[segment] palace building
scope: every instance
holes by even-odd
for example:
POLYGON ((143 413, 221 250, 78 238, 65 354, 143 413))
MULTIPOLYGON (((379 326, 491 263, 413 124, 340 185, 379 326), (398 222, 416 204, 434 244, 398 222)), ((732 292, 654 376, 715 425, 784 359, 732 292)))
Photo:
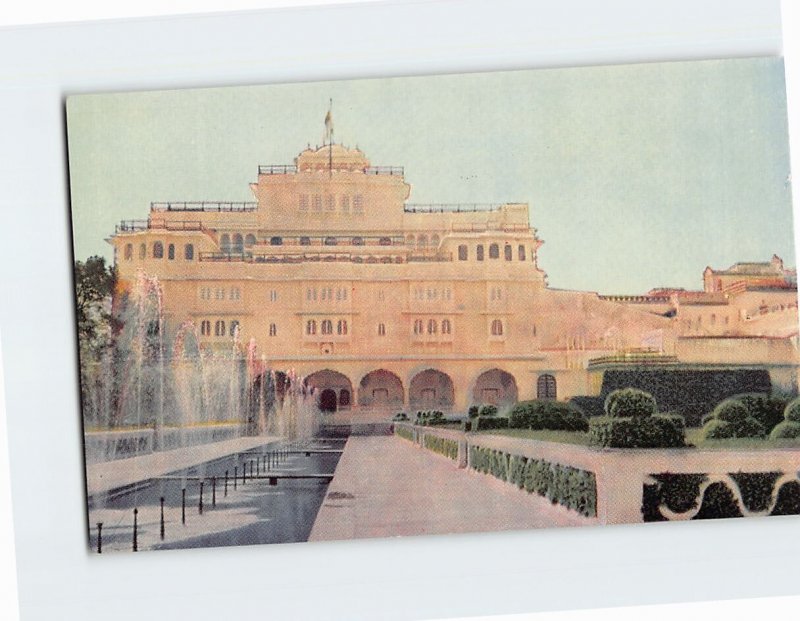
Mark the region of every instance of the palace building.
POLYGON ((534 398, 565 399, 575 395, 600 395, 603 372, 634 362, 686 368, 757 369, 768 372, 772 382, 792 391, 797 388, 797 281, 779 264, 742 264, 723 271, 705 270, 705 292, 659 289, 643 296, 608 296, 549 288, 536 256, 542 242, 530 222, 528 204, 414 204, 402 167, 374 166, 361 151, 330 142, 301 152, 291 165, 259 165, 253 202, 152 203, 147 220, 121 222, 112 238, 121 293, 130 288, 141 273, 156 277, 160 285, 166 339, 189 321, 194 325, 202 349, 229 353, 235 334, 242 352, 256 350, 261 369, 293 370, 315 388, 321 410, 359 415, 429 408, 463 411, 472 403, 505 403, 534 398))

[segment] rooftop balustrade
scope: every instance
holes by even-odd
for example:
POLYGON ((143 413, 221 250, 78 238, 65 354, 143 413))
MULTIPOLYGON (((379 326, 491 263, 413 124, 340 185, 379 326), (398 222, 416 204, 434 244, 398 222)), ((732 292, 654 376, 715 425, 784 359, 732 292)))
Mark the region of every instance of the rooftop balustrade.
POLYGON ((499 211, 503 204, 465 203, 429 203, 421 204, 408 203, 403 206, 406 213, 466 213, 499 211))
POLYGON ((332 262, 366 264, 400 264, 408 262, 452 262, 452 255, 438 255, 434 256, 414 255, 410 256, 400 255, 372 255, 335 252, 325 252, 268 254, 209 252, 203 252, 199 254, 199 261, 230 263, 288 264, 314 262, 321 262, 328 263, 332 262))
MULTIPOLYGON (((404 176, 404 167, 392 166, 374 166, 366 168, 351 170, 344 169, 347 172, 361 172, 368 175, 373 175, 404 176)), ((298 167, 294 165, 271 164, 269 165, 259 165, 258 170, 259 175, 267 175, 294 174, 298 172, 298 167)), ((329 167, 322 167, 320 168, 309 168, 308 171, 327 171, 329 167)), ((338 165, 334 165, 332 170, 339 171, 338 165)))
POLYGON ((251 212, 257 209, 257 202, 229 202, 207 201, 194 201, 192 202, 180 201, 178 202, 151 202, 151 211, 164 212, 184 212, 188 211, 207 212, 251 212))
POLYGON ((115 228, 115 233, 125 233, 149 230, 186 231, 201 231, 206 230, 201 221, 171 221, 160 219, 150 219, 146 220, 122 220, 115 228))

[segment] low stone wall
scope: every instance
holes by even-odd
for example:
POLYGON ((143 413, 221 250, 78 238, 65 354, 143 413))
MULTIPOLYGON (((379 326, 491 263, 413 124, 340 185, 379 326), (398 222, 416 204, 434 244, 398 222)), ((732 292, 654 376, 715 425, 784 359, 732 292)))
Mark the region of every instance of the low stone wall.
POLYGON ((129 430, 89 432, 84 434, 86 464, 92 464, 138 456, 160 451, 165 451, 186 446, 192 446, 232 439, 245 434, 246 426, 239 424, 227 424, 181 428, 161 428, 157 435, 153 428, 129 430))
POLYGON ((717 486, 716 496, 726 498, 733 513, 737 509, 742 516, 800 513, 800 448, 751 450, 678 448, 674 449, 599 449, 585 446, 508 437, 502 435, 465 433, 460 431, 398 423, 417 444, 424 447, 424 437, 429 434, 459 442, 458 464, 462 467, 469 467, 470 446, 488 449, 508 456, 540 461, 593 474, 596 487, 596 517, 600 523, 614 524, 661 520, 681 520, 703 517, 702 510, 710 488, 717 486), (678 500, 671 500, 665 489, 673 491, 678 500), (742 485, 750 474, 752 482, 742 485))

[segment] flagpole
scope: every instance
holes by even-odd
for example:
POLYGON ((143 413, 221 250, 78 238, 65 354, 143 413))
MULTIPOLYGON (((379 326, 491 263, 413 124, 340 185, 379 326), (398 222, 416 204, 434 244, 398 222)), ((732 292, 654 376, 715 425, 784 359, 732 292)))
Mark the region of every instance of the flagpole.
POLYGON ((332 147, 333 133, 332 110, 332 98, 329 99, 329 118, 331 119, 329 133, 329 178, 333 177, 332 176, 332 147))

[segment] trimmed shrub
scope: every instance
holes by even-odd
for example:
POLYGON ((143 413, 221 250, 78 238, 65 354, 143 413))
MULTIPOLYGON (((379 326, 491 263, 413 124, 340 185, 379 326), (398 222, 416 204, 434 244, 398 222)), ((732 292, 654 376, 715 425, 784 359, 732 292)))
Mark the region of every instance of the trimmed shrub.
POLYGON ((604 415, 604 400, 602 397, 590 396, 573 396, 566 401, 578 410, 584 413, 587 417, 600 416, 604 415))
POLYGON ((795 439, 800 438, 800 422, 796 422, 791 420, 785 420, 784 422, 777 424, 768 437, 771 439, 795 439))
POLYGON ((480 416, 472 421, 472 430, 476 431, 498 429, 504 429, 509 427, 509 419, 505 417, 488 417, 480 416))
POLYGON ((466 432, 470 432, 472 431, 473 421, 471 420, 465 420, 461 422, 461 431, 466 432))
POLYGON ((635 388, 626 388, 615 391, 606 398, 607 414, 612 417, 620 417, 643 418, 651 416, 657 411, 655 399, 648 393, 635 388))
POLYGON ((402 426, 394 426, 394 433, 398 436, 410 441, 413 441, 414 439, 412 430, 406 427, 402 426))
POLYGON ((783 484, 778 491, 776 503, 770 515, 796 515, 800 514, 800 484, 796 481, 790 481, 783 484))
POLYGON ((733 425, 729 422, 720 420, 712 417, 703 427, 703 437, 706 439, 725 439, 735 437, 733 425))
POLYGON ((409 420, 407 415, 403 412, 399 412, 393 416, 392 420, 397 422, 398 421, 407 421, 409 420))
POLYGON ((746 407, 736 399, 729 399, 719 403, 712 413, 712 418, 731 423, 740 423, 744 421, 749 417, 749 413, 746 407))
POLYGON ((468 410, 468 418, 473 419, 471 418, 476 418, 479 414, 480 409, 478 405, 471 405, 468 410))
POLYGON ((673 448, 685 446, 685 426, 682 417, 676 415, 656 416, 634 418, 598 417, 591 419, 589 425, 590 441, 592 445, 605 448, 673 448))
POLYGON ((784 411, 784 419, 791 422, 800 423, 800 398, 797 398, 787 404, 784 411))
MULTIPOLYGON (((778 424, 784 420, 787 401, 785 398, 776 397, 763 393, 748 393, 732 397, 747 408, 748 414, 762 425, 767 434, 778 424)), ((800 410, 798 414, 800 417, 800 410)))
POLYGON ((542 400, 518 402, 512 409, 509 416, 509 427, 516 428, 579 431, 588 431, 588 421, 582 413, 569 404, 542 400))
POLYGON ((447 457, 453 460, 456 460, 458 456, 458 442, 454 440, 445 438, 441 438, 437 436, 426 434, 423 439, 423 443, 424 447, 447 457))
POLYGON ((496 405, 487 404, 481 406, 479 410, 478 416, 483 417, 491 417, 497 415, 498 409, 496 405))
POLYGON ((693 520, 708 519, 731 518, 739 518, 743 516, 733 493, 729 487, 724 483, 720 482, 715 482, 707 487, 703 496, 700 509, 696 515, 692 518, 693 520))

